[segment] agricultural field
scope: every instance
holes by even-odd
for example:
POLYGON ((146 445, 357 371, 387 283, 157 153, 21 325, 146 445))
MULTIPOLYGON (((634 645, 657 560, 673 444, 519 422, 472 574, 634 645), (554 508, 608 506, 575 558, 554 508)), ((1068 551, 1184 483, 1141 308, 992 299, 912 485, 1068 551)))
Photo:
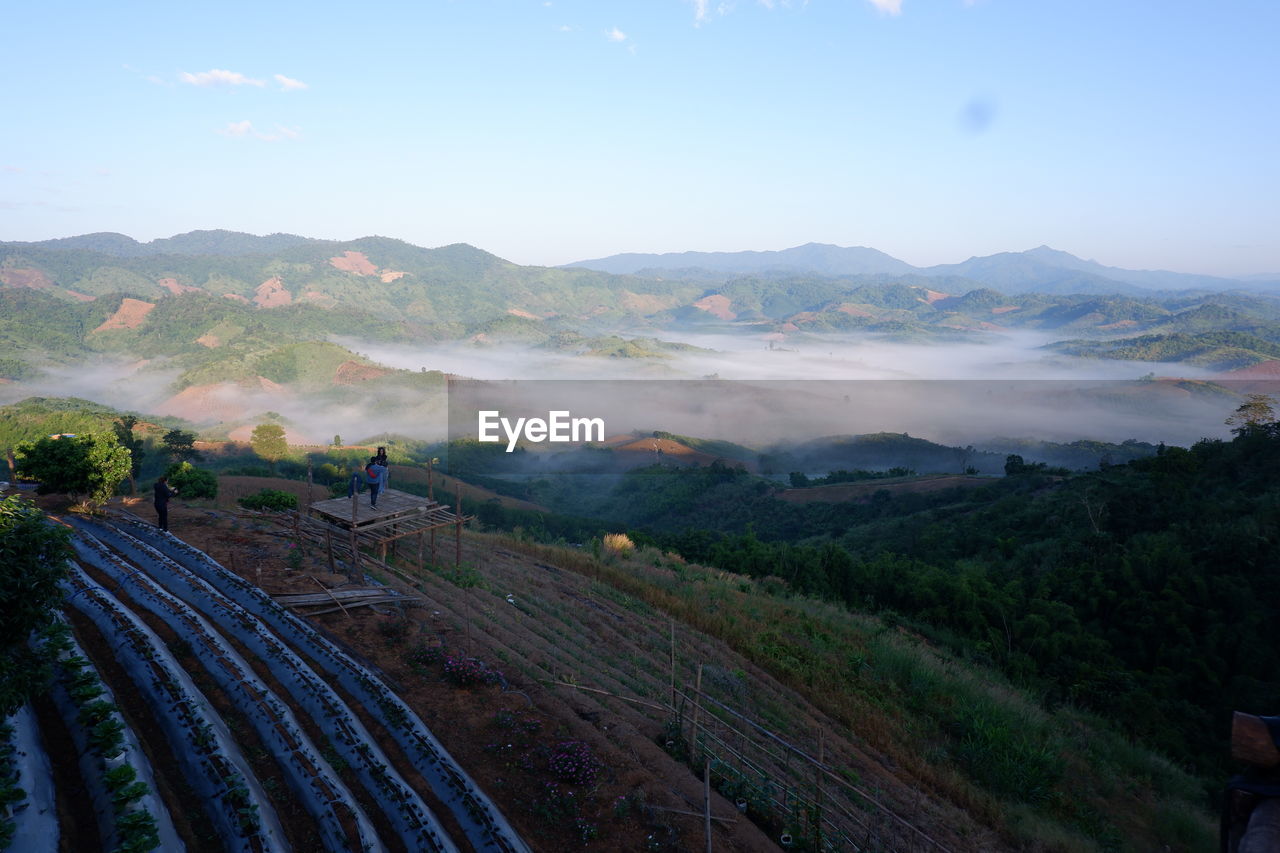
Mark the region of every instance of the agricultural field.
POLYGON ((703 849, 708 802, 716 850, 820 849, 1019 850, 1032 838, 1058 838, 1044 849, 1097 850, 1087 823, 1105 799, 1127 800, 1152 841, 1187 850, 1209 830, 1192 807, 1194 785, 1171 766, 1110 741, 1083 716, 1050 715, 989 673, 973 673, 901 627, 779 592, 777 579, 751 580, 610 537, 585 549, 543 546, 506 535, 466 531, 456 566, 452 533, 440 533, 435 563, 363 557, 364 583, 356 584, 285 516, 194 504, 172 510, 173 538, 154 529, 147 504, 128 498, 111 503, 105 518, 89 520, 53 510, 74 529, 77 555, 65 614, 77 647, 64 653, 59 690, 105 701, 131 749, 106 770, 147 793, 120 809, 74 810, 69 791, 112 789, 96 777, 91 746, 74 732, 81 710, 36 708, 70 722, 44 735, 53 770, 49 806, 23 812, 51 815, 75 849, 116 841, 144 807, 161 838, 177 838, 189 849, 318 849, 703 849), (1064 793, 1082 782, 1056 765, 1085 753, 1094 765, 1108 750, 1116 778, 1087 778, 1089 795, 1063 805, 1064 793), (1155 789, 1127 790, 1122 773, 1164 778, 1155 789), (949 708, 944 716, 925 711, 932 702, 949 708))

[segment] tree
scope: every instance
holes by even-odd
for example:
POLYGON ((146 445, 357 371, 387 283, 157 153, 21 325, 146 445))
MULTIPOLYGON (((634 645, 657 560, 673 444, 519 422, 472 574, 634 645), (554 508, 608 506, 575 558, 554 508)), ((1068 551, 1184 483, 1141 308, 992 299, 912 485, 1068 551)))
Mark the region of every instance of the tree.
POLYGON ((1247 395, 1245 400, 1225 422, 1228 425, 1234 427, 1233 432, 1238 435, 1270 427, 1276 424, 1275 407, 1276 401, 1268 395, 1255 393, 1247 395))
POLYGON ((141 468, 141 462, 145 455, 143 447, 143 440, 134 436, 133 430, 137 423, 136 415, 123 415, 112 424, 118 443, 130 453, 131 461, 129 476, 131 494, 136 495, 136 480, 141 468))
POLYGON ((332 441, 332 446, 337 447, 343 446, 343 442, 340 434, 335 434, 332 441))
POLYGON ((86 495, 89 503, 104 504, 114 493, 120 482, 128 476, 131 464, 130 452, 118 443, 114 435, 96 433, 43 439, 33 443, 24 443, 17 448, 18 471, 40 483, 37 491, 42 494, 63 493, 76 497, 86 495))
POLYGON ((288 448, 284 428, 278 424, 270 423, 264 423, 256 426, 251 435, 250 444, 257 455, 269 462, 273 474, 275 470, 275 463, 286 455, 288 448))
POLYGON ((167 432, 161 441, 165 450, 175 462, 199 460, 202 455, 193 447, 197 435, 193 432, 175 428, 167 432))
POLYGON ((31 696, 42 691, 47 673, 41 654, 27 645, 31 632, 50 625, 54 609, 61 599, 60 583, 65 576, 67 561, 71 555, 68 530, 45 523, 43 515, 32 503, 16 495, 0 500, 0 600, 5 604, 0 610, 0 718, 8 717, 31 696))
POLYGON ((202 498, 213 499, 217 498, 217 478, 210 472, 193 466, 188 462, 179 462, 170 466, 166 471, 166 475, 169 486, 178 491, 181 497, 187 499, 197 499, 202 498))

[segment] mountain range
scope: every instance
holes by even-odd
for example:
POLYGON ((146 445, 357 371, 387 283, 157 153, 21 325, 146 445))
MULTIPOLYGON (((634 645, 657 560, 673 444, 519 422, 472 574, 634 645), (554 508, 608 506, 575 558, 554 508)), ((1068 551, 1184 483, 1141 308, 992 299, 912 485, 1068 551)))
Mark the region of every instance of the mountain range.
POLYGON ((368 367, 351 353, 301 358, 286 346, 341 339, 422 344, 450 341, 482 346, 504 344, 590 358, 669 359, 689 350, 661 339, 687 330, 753 336, 774 343, 831 335, 865 335, 902 342, 978 341, 1015 330, 1047 331, 1058 338, 1057 352, 1074 357, 1185 362, 1213 370, 1234 370, 1276 361, 1280 346, 1280 300, 1265 283, 1108 267, 1045 247, 920 270, 873 249, 810 245, 778 252, 615 256, 592 268, 520 266, 464 243, 430 249, 379 236, 336 242, 285 234, 258 236, 228 231, 198 231, 141 244, 122 234, 100 233, 40 242, 0 242, 0 381, 30 378, 42 363, 71 363, 97 353, 167 360, 182 372, 179 387, 225 380, 288 382, 320 365, 327 377, 341 367, 345 378, 368 367))
POLYGON ((1137 295, 1154 290, 1280 290, 1280 276, 1262 275, 1234 279, 1166 271, 1131 270, 1107 266, 1044 245, 1024 252, 1009 252, 970 258, 962 263, 916 267, 873 248, 811 243, 779 251, 693 252, 658 254, 620 254, 598 259, 580 261, 564 266, 621 274, 691 278, 708 278, 755 274, 783 275, 805 273, 832 276, 884 274, 966 278, 1009 294, 1032 292, 1051 294, 1108 294, 1137 295))

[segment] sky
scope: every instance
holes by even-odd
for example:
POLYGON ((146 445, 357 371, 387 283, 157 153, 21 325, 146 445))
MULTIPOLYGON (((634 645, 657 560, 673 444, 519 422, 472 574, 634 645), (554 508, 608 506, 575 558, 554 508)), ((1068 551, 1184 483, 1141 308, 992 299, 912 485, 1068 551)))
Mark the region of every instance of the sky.
POLYGON ((625 252, 765 250, 816 242, 875 247, 916 266, 1047 245, 1113 266, 1230 275, 1280 273, 1280 2, 1261 0, 421 0, 402 3, 87 3, 9 3, 0 66, 0 240, 37 240, 111 230, 143 240, 212 228, 342 239, 378 234, 429 247, 464 241, 518 263, 554 265, 625 252))

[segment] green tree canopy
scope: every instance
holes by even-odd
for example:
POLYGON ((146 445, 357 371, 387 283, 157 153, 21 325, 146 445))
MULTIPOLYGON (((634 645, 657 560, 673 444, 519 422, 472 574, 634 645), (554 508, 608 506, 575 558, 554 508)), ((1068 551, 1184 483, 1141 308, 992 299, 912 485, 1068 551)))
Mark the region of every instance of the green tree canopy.
POLYGON ((169 486, 178 491, 182 498, 191 499, 216 499, 218 484, 215 476, 211 472, 194 466, 185 461, 173 464, 165 472, 169 486))
POLYGON ((47 438, 19 445, 16 453, 18 473, 39 481, 38 493, 64 493, 76 497, 84 494, 91 503, 103 504, 113 495, 117 486, 130 473, 131 459, 128 449, 120 446, 114 435, 95 433, 82 435, 47 438))
POLYGON ((1224 423, 1236 429, 1232 430, 1238 434, 1270 426, 1276 423, 1275 409, 1276 401, 1271 397, 1264 394, 1253 393, 1247 395, 1246 399, 1224 423))
POLYGON ((255 427, 251 436, 250 443, 255 453, 270 463, 274 471, 274 464, 286 455, 288 448, 284 428, 278 424, 270 423, 263 423, 255 427))
POLYGON ((0 500, 0 606, 0 718, 9 716, 32 695, 43 689, 45 670, 41 656, 26 644, 31 633, 49 624, 55 607, 61 599, 59 584, 66 572, 66 562, 70 555, 68 530, 45 523, 43 515, 32 503, 16 495, 0 500))
POLYGON ((175 462, 187 461, 200 459, 200 453, 193 447, 197 435, 193 432, 175 428, 167 432, 161 441, 165 450, 175 462))

